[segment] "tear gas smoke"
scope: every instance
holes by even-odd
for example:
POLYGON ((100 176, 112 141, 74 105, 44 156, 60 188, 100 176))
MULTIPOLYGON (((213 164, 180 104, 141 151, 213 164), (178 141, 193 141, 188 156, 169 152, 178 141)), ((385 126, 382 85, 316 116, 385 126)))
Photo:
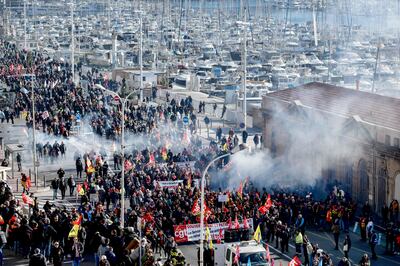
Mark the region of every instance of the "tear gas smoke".
MULTIPOLYGON (((275 128, 277 151, 263 150, 258 150, 252 153, 244 151, 231 156, 232 166, 229 171, 223 171, 218 174, 213 174, 212 181, 212 187, 232 190, 237 189, 240 183, 244 181, 246 177, 250 177, 250 182, 259 189, 264 188, 277 187, 294 189, 298 187, 312 187, 318 184, 328 171, 335 169, 337 165, 341 165, 345 168, 353 165, 353 160, 361 157, 361 149, 359 144, 343 136, 347 133, 346 120, 334 118, 327 113, 322 114, 310 108, 302 106, 297 114, 292 114, 277 107, 269 124, 275 128)), ((346 99, 342 101, 341 106, 350 106, 355 99, 346 99)), ((270 138, 264 141, 271 141, 270 138)))

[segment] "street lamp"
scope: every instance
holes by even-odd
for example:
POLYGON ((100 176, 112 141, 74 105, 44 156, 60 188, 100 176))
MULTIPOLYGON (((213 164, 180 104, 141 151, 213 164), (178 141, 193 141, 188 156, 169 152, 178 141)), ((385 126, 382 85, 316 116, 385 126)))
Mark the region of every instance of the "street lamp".
POLYGON ((242 106, 244 117, 244 130, 246 130, 247 126, 247 75, 247 27, 250 23, 247 23, 247 15, 246 8, 244 8, 244 21, 239 21, 237 22, 238 26, 241 25, 243 26, 243 36, 244 34, 243 41, 243 51, 242 55, 243 71, 243 100, 243 106, 242 106))
POLYGON ((71 63, 72 81, 74 85, 75 83, 75 66, 74 68, 75 61, 74 59, 75 55, 75 51, 74 30, 74 0, 72 0, 71 3, 71 63))
POLYGON ((121 140, 121 146, 122 160, 121 181, 121 213, 120 222, 122 227, 124 227, 124 222, 125 200, 125 189, 124 191, 125 183, 125 156, 124 151, 125 147, 124 143, 125 125, 125 107, 126 103, 129 98, 135 91, 130 92, 125 98, 123 98, 118 94, 117 93, 105 88, 101 85, 99 84, 95 84, 95 87, 100 89, 108 93, 117 97, 119 97, 118 98, 122 105, 122 119, 121 140))
POLYGON ((142 16, 143 11, 139 10, 138 10, 134 12, 139 14, 140 32, 139 51, 139 56, 140 74, 140 101, 143 102, 143 50, 143 38, 142 33, 143 29, 142 16))
MULTIPOLYGON (((203 244, 204 238, 204 200, 205 194, 204 196, 205 184, 205 178, 209 168, 217 161, 221 159, 229 156, 233 154, 229 152, 227 153, 219 156, 215 158, 208 164, 203 172, 201 180, 201 200, 200 207, 201 205, 200 218, 200 258, 199 265, 203 265, 204 257, 204 242, 203 244)), ((234 154, 244 151, 248 149, 246 146, 244 149, 239 151, 235 153, 234 154)))

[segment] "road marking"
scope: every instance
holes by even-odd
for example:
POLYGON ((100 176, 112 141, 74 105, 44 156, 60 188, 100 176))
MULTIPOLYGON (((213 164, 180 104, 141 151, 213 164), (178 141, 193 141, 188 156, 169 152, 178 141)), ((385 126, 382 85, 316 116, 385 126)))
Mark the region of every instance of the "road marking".
MULTIPOLYGON (((332 241, 333 240, 329 237, 325 237, 319 234, 313 233, 315 232, 308 231, 307 233, 311 234, 317 237, 332 241)), ((378 258, 394 263, 398 265, 400 265, 400 262, 394 260, 381 256, 378 258)), ((367 251, 353 246, 350 248, 358 251, 362 253, 370 253, 370 251, 367 251)), ((326 232, 325 233, 326 235, 326 232)))

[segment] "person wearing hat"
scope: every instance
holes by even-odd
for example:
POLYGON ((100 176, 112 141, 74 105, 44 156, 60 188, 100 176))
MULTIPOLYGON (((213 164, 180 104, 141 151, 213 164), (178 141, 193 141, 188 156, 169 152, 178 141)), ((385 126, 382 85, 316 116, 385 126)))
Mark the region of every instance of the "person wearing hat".
POLYGON ((339 261, 338 266, 349 266, 351 265, 348 259, 349 258, 344 257, 339 261))
POLYGON ((58 241, 55 241, 54 243, 51 251, 50 262, 52 262, 54 266, 61 266, 64 259, 64 251, 62 247, 60 245, 58 241))
POLYGON ((44 256, 40 253, 40 249, 38 248, 36 248, 33 253, 29 260, 29 266, 47 266, 46 260, 44 256))
POLYGON ((110 266, 110 264, 107 258, 107 256, 103 255, 102 254, 99 264, 99 266, 110 266))

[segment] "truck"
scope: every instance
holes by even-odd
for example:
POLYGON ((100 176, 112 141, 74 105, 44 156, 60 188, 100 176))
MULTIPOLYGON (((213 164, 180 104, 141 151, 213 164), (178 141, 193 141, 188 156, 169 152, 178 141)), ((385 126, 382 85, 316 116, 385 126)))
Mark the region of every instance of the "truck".
POLYGON ((271 266, 267 259, 267 251, 263 245, 253 240, 248 241, 244 241, 233 243, 216 244, 214 247, 214 266, 240 266, 247 265, 250 258, 251 266, 271 266), (237 246, 239 246, 239 263, 234 263, 235 258, 237 249, 237 246))

